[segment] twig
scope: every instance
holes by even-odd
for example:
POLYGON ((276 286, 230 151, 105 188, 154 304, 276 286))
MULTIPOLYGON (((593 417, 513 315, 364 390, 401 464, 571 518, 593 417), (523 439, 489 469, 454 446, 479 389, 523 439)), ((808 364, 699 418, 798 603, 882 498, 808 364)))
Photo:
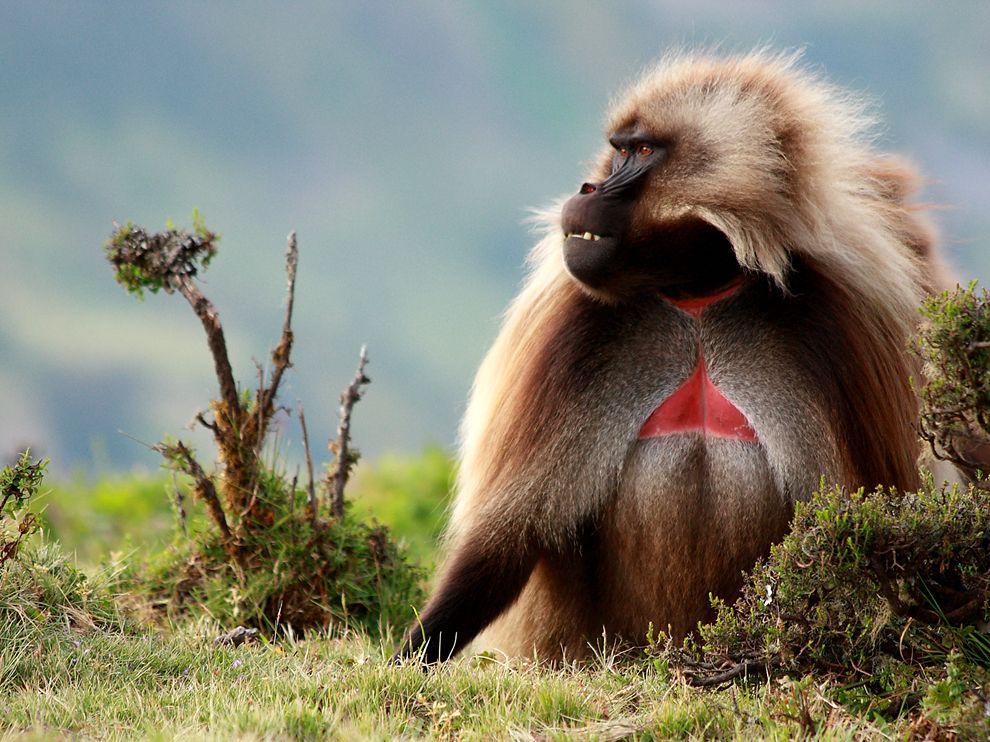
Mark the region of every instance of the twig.
POLYGON ((172 484, 174 500, 178 517, 183 535, 188 536, 187 523, 187 513, 185 507, 185 497, 178 483, 176 473, 173 469, 172 476, 172 484))
POLYGON ((685 677, 688 683, 693 686, 700 687, 706 687, 714 685, 718 685, 729 681, 742 674, 749 674, 750 671, 761 670, 765 673, 769 668, 768 662, 757 660, 745 660, 737 663, 727 670, 715 675, 700 676, 687 673, 685 677))
POLYGON ((336 440, 329 445, 330 451, 336 456, 336 465, 332 473, 332 479, 328 474, 328 480, 332 480, 332 487, 328 487, 332 493, 331 510, 334 517, 341 518, 344 513, 344 490, 352 467, 356 461, 356 456, 350 449, 350 419, 353 406, 362 396, 361 387, 371 381, 364 373, 364 368, 367 361, 367 347, 362 345, 359 357, 358 367, 354 378, 340 397, 340 421, 338 427, 336 440))
POLYGON ((951 621, 956 621, 969 620, 974 612, 981 606, 985 604, 986 596, 982 591, 978 591, 978 594, 968 602, 946 613, 945 618, 951 621))
POLYGON ((909 616, 912 610, 900 599, 895 581, 890 577, 886 569, 878 555, 872 553, 869 558, 869 562, 875 573, 877 578, 877 582, 880 592, 896 615, 901 616, 909 616))
POLYGON ((200 425, 216 434, 217 432, 217 426, 213 423, 205 419, 203 412, 199 412, 195 415, 194 421, 199 423, 200 425))
POLYGON ((315 523, 318 512, 314 478, 314 472, 308 435, 303 406, 301 401, 298 406, 300 422, 303 440, 305 456, 308 474, 308 483, 307 487, 308 495, 308 503, 311 513, 311 517, 315 523))
POLYGON ((299 476, 299 468, 298 464, 290 484, 288 501, 290 514, 294 512, 295 506, 295 496, 297 488, 299 476))
POLYGON ((203 499, 212 518, 220 529, 223 535, 225 543, 233 547, 233 538, 213 482, 185 444, 181 441, 174 444, 159 443, 153 447, 166 458, 176 461, 187 474, 192 477, 195 482, 195 492, 203 499))
POLYGON ((258 489, 256 486, 252 491, 251 497, 239 514, 239 517, 242 521, 247 518, 249 514, 253 511, 258 498, 258 489))
POLYGON ((257 391, 255 397, 256 401, 255 410, 256 419, 255 423, 254 450, 255 455, 259 455, 266 435, 266 430, 269 416, 265 414, 265 409, 266 405, 263 402, 267 391, 265 387, 265 376, 264 369, 261 364, 255 361, 256 370, 258 381, 257 391))

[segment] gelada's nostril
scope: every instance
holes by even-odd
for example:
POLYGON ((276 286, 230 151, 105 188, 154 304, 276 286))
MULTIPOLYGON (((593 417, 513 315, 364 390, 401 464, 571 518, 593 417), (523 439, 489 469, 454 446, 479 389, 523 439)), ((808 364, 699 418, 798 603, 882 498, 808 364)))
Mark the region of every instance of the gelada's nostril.
POLYGON ((595 192, 598 188, 593 184, 585 182, 581 187, 579 192, 582 194, 589 194, 595 192))

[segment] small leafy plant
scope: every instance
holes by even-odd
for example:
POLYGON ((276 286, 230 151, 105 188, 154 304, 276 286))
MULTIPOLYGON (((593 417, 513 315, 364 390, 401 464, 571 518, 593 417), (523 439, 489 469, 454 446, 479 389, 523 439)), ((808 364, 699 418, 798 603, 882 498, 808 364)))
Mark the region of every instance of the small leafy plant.
MULTIPOLYGON (((156 446, 169 468, 188 477, 193 500, 204 505, 210 526, 190 533, 148 567, 143 584, 157 604, 173 616, 202 611, 220 621, 244 624, 272 632, 286 626, 298 631, 316 627, 341 626, 371 630, 406 621, 420 597, 420 571, 407 562, 385 527, 354 517, 345 506, 344 489, 358 454, 350 445, 350 414, 369 379, 364 375, 366 356, 363 349, 355 378, 341 396, 341 415, 337 438, 329 446, 335 460, 320 483, 315 481, 302 407, 299 411, 306 451, 308 483, 302 487, 296 478, 289 479, 276 461, 268 464, 262 454, 278 406, 277 393, 290 359, 294 338, 291 326, 298 254, 295 233, 289 235, 286 257, 287 303, 280 340, 271 354, 271 368, 267 375, 258 368, 258 386, 252 390, 237 387, 218 312, 195 280, 216 254, 219 237, 206 228, 196 213, 192 233, 170 228, 154 234, 131 224, 117 227, 105 248, 119 284, 140 297, 146 291, 178 292, 187 300, 204 327, 218 382, 220 395, 195 420, 211 432, 218 451, 218 464, 212 472, 201 464, 194 450, 181 440, 166 440, 156 446)), ((180 490, 175 507, 184 524, 185 497, 180 490)))
POLYGON ((824 489, 797 507, 791 531, 752 572, 739 600, 732 606, 716 600, 718 614, 714 623, 700 627, 698 644, 688 645, 692 652, 703 646, 708 659, 695 668, 694 678, 743 662, 747 671, 813 672, 846 681, 874 676, 883 687, 887 672, 897 664, 916 666, 944 663, 953 650, 979 665, 990 667, 990 638, 975 628, 986 620, 990 588, 990 512, 985 494, 976 488, 940 487, 930 481, 921 491, 900 496, 885 490, 846 492, 839 488, 824 489))
POLYGON ((946 459, 972 475, 981 469, 985 471, 990 458, 990 303, 986 289, 978 293, 973 282, 966 290, 960 289, 951 295, 947 293, 929 298, 921 309, 926 325, 915 341, 916 352, 926 365, 928 381, 919 389, 924 407, 921 417, 921 432, 937 458, 946 459))
POLYGON ((43 680, 50 686, 64 669, 48 661, 84 634, 119 635, 134 628, 129 615, 114 593, 116 574, 111 567, 91 576, 83 573, 56 544, 37 537, 31 538, 39 529, 38 515, 31 509, 42 483, 47 460, 32 460, 29 451, 24 451, 13 464, 0 469, 0 695, 6 700, 11 692, 30 682, 43 680))
POLYGON ((0 470, 0 571, 5 564, 14 560, 23 542, 39 528, 37 515, 28 509, 29 502, 35 497, 42 482, 47 460, 39 460, 32 463, 29 450, 25 450, 15 464, 0 470))

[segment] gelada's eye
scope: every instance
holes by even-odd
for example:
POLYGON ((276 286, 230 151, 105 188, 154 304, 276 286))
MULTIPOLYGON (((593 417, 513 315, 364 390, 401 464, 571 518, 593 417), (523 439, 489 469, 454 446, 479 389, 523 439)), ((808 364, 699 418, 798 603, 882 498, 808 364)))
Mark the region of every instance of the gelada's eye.
POLYGON ((628 157, 630 153, 629 149, 625 147, 619 147, 618 152, 619 156, 624 159, 628 157))
POLYGON ((637 153, 641 156, 648 156, 653 154, 654 150, 651 146, 645 144, 641 144, 637 149, 637 153))

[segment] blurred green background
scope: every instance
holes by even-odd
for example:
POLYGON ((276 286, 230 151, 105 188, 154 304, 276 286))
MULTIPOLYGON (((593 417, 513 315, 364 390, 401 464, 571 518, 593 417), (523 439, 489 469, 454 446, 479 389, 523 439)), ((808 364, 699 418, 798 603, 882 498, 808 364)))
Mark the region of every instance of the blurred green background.
MULTIPOLYGON (((529 210, 574 190, 601 140, 600 125, 607 101, 653 59, 672 47, 719 44, 728 52, 765 42, 777 47, 804 47, 806 63, 873 99, 884 123, 881 144, 916 158, 931 180, 925 198, 947 207, 938 215, 953 259, 964 277, 990 276, 990 4, 966 2, 673 2, 463 2, 422 0, 417 2, 0 2, 0 451, 6 459, 23 444, 51 457, 55 479, 157 469, 158 455, 146 448, 166 431, 179 435, 215 390, 211 362, 195 317, 178 297, 152 296, 138 306, 115 285, 100 250, 116 218, 160 229, 168 218, 186 225, 195 206, 224 238, 204 290, 220 307, 238 377, 249 383, 277 336, 282 314, 284 238, 298 229, 301 254, 296 310, 296 354, 283 402, 304 401, 314 447, 320 448, 335 426, 336 396, 350 378, 360 344, 368 342, 373 383, 355 413, 355 441, 372 460, 389 451, 414 454, 430 443, 452 447, 473 371, 497 329, 498 316, 518 286, 531 237, 524 222, 529 210)), ((295 419, 283 422, 282 447, 298 462, 300 450, 295 419)))

